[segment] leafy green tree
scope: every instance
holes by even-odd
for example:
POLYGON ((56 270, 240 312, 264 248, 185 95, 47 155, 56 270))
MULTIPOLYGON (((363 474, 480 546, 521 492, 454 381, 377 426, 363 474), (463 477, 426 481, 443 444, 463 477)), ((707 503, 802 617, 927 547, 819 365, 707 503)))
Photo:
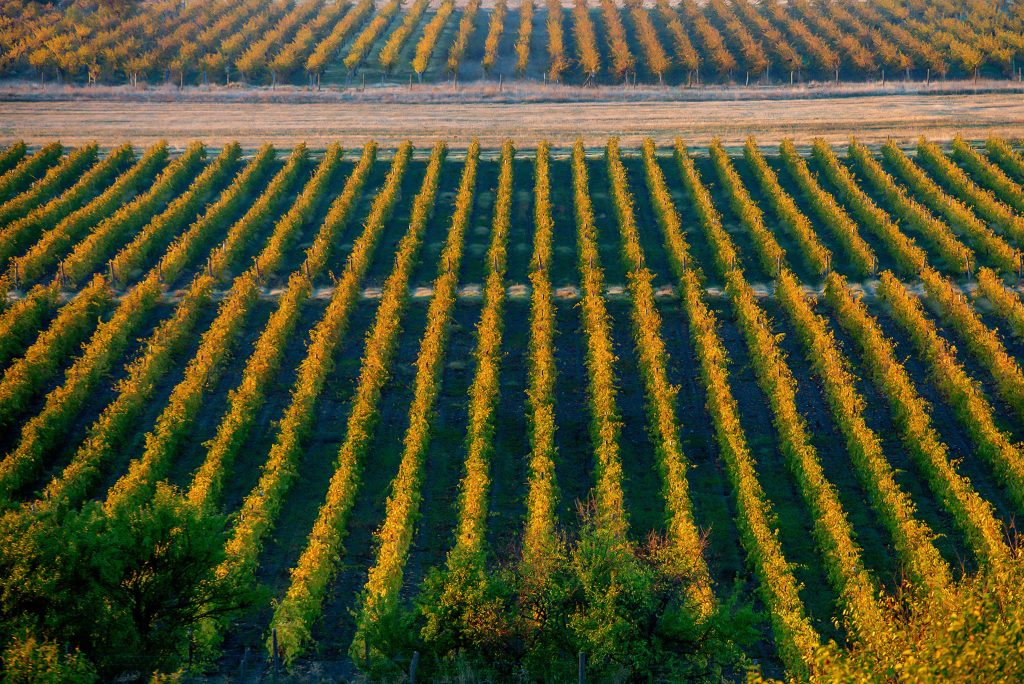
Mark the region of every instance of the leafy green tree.
POLYGON ((423 667, 453 677, 461 670, 489 672, 506 679, 523 668, 534 681, 566 681, 574 677, 578 652, 587 653, 588 672, 599 681, 623 681, 650 673, 670 679, 714 679, 743 668, 741 646, 755 639, 753 610, 725 599, 714 616, 701 621, 685 604, 687 578, 678 571, 667 543, 655 535, 643 546, 625 540, 599 523, 594 505, 581 507, 578 537, 562 541, 552 550, 548 573, 519 572, 512 568, 488 569, 479 553, 450 559, 444 570, 436 569, 428 577, 412 614, 379 623, 373 646, 392 657, 388 664, 378 663, 374 675, 384 675, 383 666, 393 666, 401 654, 419 650, 424 656, 423 667), (418 627, 419 640, 410 641, 407 635, 418 627))
POLYGON ((162 484, 151 501, 142 507, 106 514, 98 503, 90 503, 80 510, 63 510, 53 507, 11 512, 0 519, 0 633, 11 635, 24 634, 38 642, 63 644, 81 651, 104 677, 126 670, 158 672, 176 669, 192 657, 190 642, 191 630, 207 618, 232 614, 250 605, 259 595, 230 576, 218 577, 214 571, 224 556, 225 518, 205 513, 162 484))

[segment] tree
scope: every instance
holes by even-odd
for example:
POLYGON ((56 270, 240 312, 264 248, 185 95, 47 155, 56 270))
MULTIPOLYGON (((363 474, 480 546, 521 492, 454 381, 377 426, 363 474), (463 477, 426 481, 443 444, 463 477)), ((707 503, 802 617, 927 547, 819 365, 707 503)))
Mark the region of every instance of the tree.
MULTIPOLYGON (((544 574, 510 566, 489 572, 484 555, 471 553, 451 557, 445 568, 431 571, 412 614, 393 615, 378 624, 374 648, 396 655, 416 649, 425 655, 424 670, 449 674, 461 667, 494 673, 499 680, 508 679, 523 666, 531 681, 567 681, 575 674, 575 653, 586 652, 589 672, 598 681, 630 681, 651 673, 659 680, 718 679, 741 660, 739 647, 755 638, 753 611, 724 596, 717 613, 703 620, 691 612, 685 601, 687 583, 692 580, 681 570, 675 549, 657 535, 641 546, 625 540, 600 521, 594 501, 579 508, 580 522, 576 539, 562 539, 550 549, 544 574), (418 640, 409 641, 415 627, 420 627, 418 640)), ((393 662, 380 661, 378 668, 394 667, 393 662)))
POLYGON ((0 521, 0 634, 19 635, 44 643, 53 642, 79 649, 105 678, 126 670, 157 672, 179 668, 190 655, 189 632, 208 618, 232 614, 250 605, 259 594, 231 577, 218 577, 214 571, 224 556, 225 518, 205 513, 167 486, 161 484, 152 500, 142 507, 105 513, 99 503, 88 503, 81 511, 47 507, 9 512, 0 521))

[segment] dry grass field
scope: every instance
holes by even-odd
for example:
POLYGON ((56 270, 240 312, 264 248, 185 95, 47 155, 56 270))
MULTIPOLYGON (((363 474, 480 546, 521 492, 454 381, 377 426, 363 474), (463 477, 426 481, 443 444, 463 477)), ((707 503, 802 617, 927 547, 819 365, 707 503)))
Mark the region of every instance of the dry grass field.
POLYGON ((141 101, 134 99, 107 101, 0 101, 0 140, 48 141, 58 138, 69 144, 98 140, 131 139, 141 144, 163 139, 180 146, 191 140, 290 143, 300 139, 317 148, 336 141, 350 146, 372 138, 389 145, 408 138, 419 145, 446 138, 458 147, 475 136, 486 146, 495 146, 510 136, 521 146, 530 146, 541 140, 563 141, 581 137, 589 144, 601 144, 610 136, 620 136, 624 145, 634 145, 647 136, 663 142, 679 135, 700 146, 716 135, 727 142, 740 142, 751 134, 770 144, 786 137, 822 137, 832 142, 843 142, 854 134, 863 142, 878 142, 890 138, 907 141, 920 133, 937 140, 950 140, 958 130, 971 138, 992 135, 1018 136, 1024 124, 1024 96, 1014 93, 992 93, 972 95, 913 95, 692 102, 552 102, 493 103, 481 102, 368 102, 298 103, 141 101))

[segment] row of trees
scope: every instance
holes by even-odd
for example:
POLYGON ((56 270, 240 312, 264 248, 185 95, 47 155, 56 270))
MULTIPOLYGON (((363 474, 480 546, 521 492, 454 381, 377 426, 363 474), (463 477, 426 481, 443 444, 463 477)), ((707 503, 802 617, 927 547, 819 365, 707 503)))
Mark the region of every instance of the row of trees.
MULTIPOLYGON (((976 78, 984 66, 1013 78, 1024 53, 1021 19, 988 0, 978 0, 969 14, 932 7, 912 9, 879 0, 847 6, 833 0, 805 0, 787 5, 774 0, 714 0, 702 6, 691 0, 683 0, 676 6, 657 0, 662 27, 653 31, 644 18, 649 10, 634 2, 626 3, 633 20, 632 36, 619 19, 614 2, 600 5, 609 44, 608 71, 618 80, 634 68, 629 42, 639 44, 650 74, 660 80, 675 67, 690 80, 699 79, 702 65, 721 79, 731 80, 738 74, 772 81, 772 71, 793 81, 797 76, 871 78, 915 70, 921 77, 946 76, 952 70, 976 78)), ((7 0, 10 20, 0 26, 0 73, 15 75, 31 70, 40 75, 93 82, 161 78, 174 81, 222 79, 230 82, 233 73, 241 73, 248 83, 277 83, 305 70, 312 80, 340 60, 349 71, 359 65, 402 9, 396 0, 379 7, 362 36, 351 38, 375 10, 368 0, 351 5, 331 0, 307 0, 293 4, 277 2, 262 10, 259 1, 178 4, 172 0, 130 8, 124 13, 113 13, 108 6, 78 0, 65 11, 44 9, 26 0, 7 0)), ((593 9, 585 3, 572 11, 572 31, 579 34, 574 62, 589 82, 599 71, 603 61, 587 35, 593 9)), ((484 73, 491 73, 498 63, 509 6, 502 0, 489 11, 481 59, 484 73)), ((518 39, 512 43, 516 73, 527 74, 533 18, 533 0, 520 5, 518 39)), ((555 80, 570 66, 558 33, 549 31, 549 75, 555 80)), ((412 25, 393 28, 398 48, 426 9, 416 1, 405 10, 412 25)), ((386 72, 396 67, 397 51, 381 49, 379 64, 386 72)), ((562 23, 563 7, 550 5, 546 23, 562 23)), ((473 3, 462 11, 472 25, 477 9, 473 3)), ((469 37, 456 37, 449 51, 458 45, 469 37)))

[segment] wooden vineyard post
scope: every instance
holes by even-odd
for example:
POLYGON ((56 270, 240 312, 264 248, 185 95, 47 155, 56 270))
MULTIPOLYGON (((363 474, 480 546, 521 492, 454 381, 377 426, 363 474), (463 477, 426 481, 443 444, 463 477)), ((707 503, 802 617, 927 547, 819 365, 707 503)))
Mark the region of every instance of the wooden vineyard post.
POLYGON ((585 684, 586 680, 586 654, 584 651, 580 651, 578 655, 578 684, 585 684))
POLYGON ((272 652, 271 656, 272 660, 272 676, 275 682, 276 681, 279 669, 278 639, 277 630, 275 627, 272 631, 272 652))
POLYGON ((410 665, 409 676, 410 684, 415 684, 416 680, 416 675, 418 667, 419 659, 420 655, 418 651, 414 651, 410 665))

